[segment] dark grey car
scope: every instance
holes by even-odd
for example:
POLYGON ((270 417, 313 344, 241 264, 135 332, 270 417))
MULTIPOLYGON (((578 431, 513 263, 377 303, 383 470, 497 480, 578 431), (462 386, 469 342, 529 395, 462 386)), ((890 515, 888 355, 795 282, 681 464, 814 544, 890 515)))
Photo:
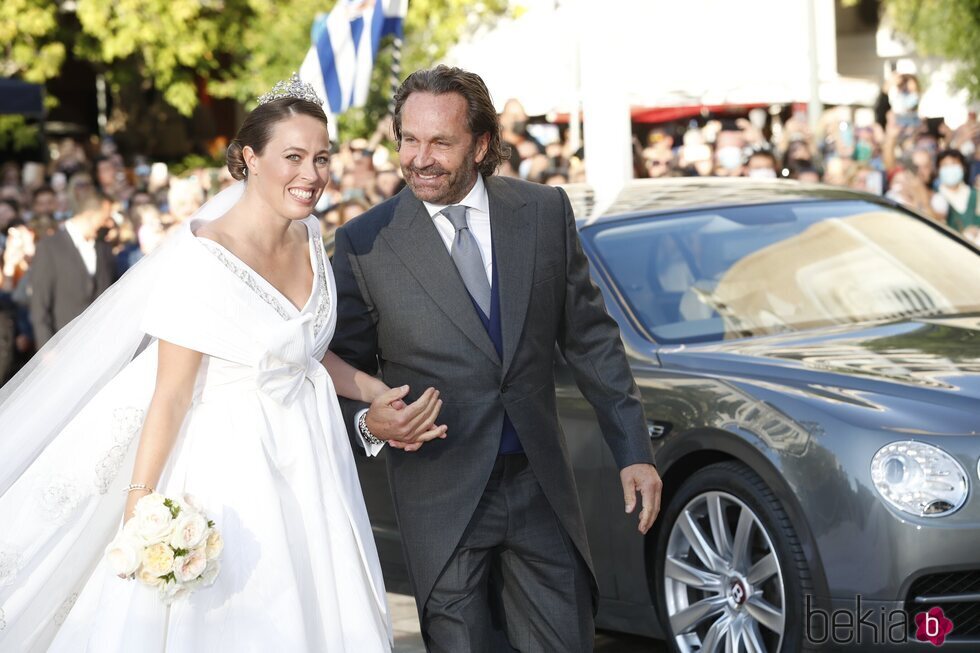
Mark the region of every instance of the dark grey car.
MULTIPOLYGON (((599 217, 579 220, 581 238, 611 314, 618 321, 644 401, 664 487, 662 515, 646 538, 636 533, 635 518, 624 516, 618 475, 591 411, 565 369, 557 368, 559 407, 586 520, 601 596, 597 623, 601 628, 664 638, 678 651, 788 651, 848 645, 858 650, 915 649, 918 635, 959 650, 980 650, 980 501, 973 495, 980 471, 980 252, 945 228, 872 196, 822 187, 718 179, 635 182, 599 217)), ((389 589, 409 590, 383 464, 375 460, 357 460, 389 589)))

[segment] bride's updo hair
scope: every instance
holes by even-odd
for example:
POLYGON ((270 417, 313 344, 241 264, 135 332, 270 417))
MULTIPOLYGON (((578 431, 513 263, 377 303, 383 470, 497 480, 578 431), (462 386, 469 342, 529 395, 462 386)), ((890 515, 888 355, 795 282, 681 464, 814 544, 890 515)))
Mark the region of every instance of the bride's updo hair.
POLYGON ((233 178, 237 180, 245 180, 248 175, 242 148, 249 146, 260 156, 271 137, 273 129, 278 122, 297 115, 307 115, 321 122, 326 130, 328 123, 327 118, 321 106, 311 101, 290 97, 283 97, 258 106, 248 115, 226 151, 226 161, 228 169, 233 178))

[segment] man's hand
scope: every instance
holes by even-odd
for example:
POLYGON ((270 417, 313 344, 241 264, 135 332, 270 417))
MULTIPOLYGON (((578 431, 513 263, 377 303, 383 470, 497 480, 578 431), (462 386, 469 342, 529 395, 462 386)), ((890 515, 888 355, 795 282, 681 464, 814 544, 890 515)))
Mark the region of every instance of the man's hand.
POLYGON ((647 534, 659 512, 662 488, 662 481, 655 467, 649 464, 634 464, 624 468, 619 472, 624 492, 626 514, 632 513, 636 504, 636 492, 640 493, 642 505, 639 517, 639 525, 638 530, 643 534, 647 534))
POLYGON ((438 390, 430 387, 414 402, 406 405, 403 400, 409 391, 409 386, 401 386, 379 395, 372 403, 365 418, 368 429, 378 438, 387 442, 390 446, 408 451, 416 451, 426 442, 438 438, 445 438, 447 430, 445 425, 436 426, 435 422, 442 405, 438 390))

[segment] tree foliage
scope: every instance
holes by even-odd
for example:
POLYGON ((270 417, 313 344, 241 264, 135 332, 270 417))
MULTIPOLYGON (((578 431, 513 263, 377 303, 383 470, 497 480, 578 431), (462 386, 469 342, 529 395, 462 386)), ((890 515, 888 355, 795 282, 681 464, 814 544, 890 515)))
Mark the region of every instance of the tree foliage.
MULTIPOLYGON (((155 89, 165 102, 187 117, 198 104, 203 84, 211 95, 250 103, 274 83, 298 69, 310 46, 310 27, 317 14, 331 9, 337 0, 76 0, 74 21, 59 15, 58 0, 0 0, 0 74, 40 83, 58 75, 69 46, 77 57, 93 62, 106 77, 117 105, 133 98, 132 89, 143 91, 155 89)), ((433 64, 465 31, 471 31, 504 13, 508 0, 409 0, 403 61, 404 71, 433 64)), ((390 53, 384 53, 375 70, 375 83, 368 107, 346 120, 359 133, 382 114, 390 96, 387 65, 391 60, 390 53)))
POLYGON ((909 36, 915 44, 919 54, 944 58, 957 63, 958 69, 953 81, 956 86, 967 90, 972 99, 980 101, 980 4, 980 0, 884 0, 885 11, 892 24, 900 32, 909 36))
POLYGON ((31 148, 36 146, 39 140, 39 125, 28 123, 24 117, 19 115, 0 115, 0 151, 8 149, 17 152, 31 148))
POLYGON ((111 85, 146 80, 160 92, 169 104, 185 115, 189 115, 198 103, 197 77, 206 78, 218 72, 220 54, 234 48, 244 26, 237 19, 247 8, 247 3, 240 0, 78 0, 76 11, 81 30, 76 46, 78 54, 104 67, 111 85))
POLYGON ((0 77, 19 77, 29 82, 40 83, 57 75, 64 60, 66 52, 65 46, 57 37, 57 3, 53 0, 1 0, 0 5, 0 77))

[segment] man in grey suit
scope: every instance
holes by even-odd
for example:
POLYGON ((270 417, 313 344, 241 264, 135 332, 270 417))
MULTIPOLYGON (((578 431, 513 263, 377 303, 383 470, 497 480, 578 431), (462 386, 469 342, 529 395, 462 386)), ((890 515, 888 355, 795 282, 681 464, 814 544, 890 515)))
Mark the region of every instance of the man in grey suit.
POLYGON ((394 128, 408 189, 337 230, 334 263, 338 293, 338 327, 331 348, 350 363, 382 378, 400 395, 427 387, 410 405, 390 394, 366 408, 345 403, 354 438, 372 455, 387 441, 389 478, 426 646, 432 652, 503 651, 592 652, 594 635, 595 579, 571 466, 556 412, 554 371, 556 343, 573 371, 580 389, 596 410, 602 430, 621 470, 627 513, 642 497, 639 530, 646 533, 659 510, 661 481, 655 469, 641 405, 615 322, 608 316, 581 249, 570 204, 563 190, 492 176, 504 155, 497 117, 487 89, 477 74, 443 66, 410 74, 395 96, 394 128))
POLYGON ((37 348, 43 346, 59 330, 83 312, 115 279, 115 264, 110 245, 96 237, 99 231, 111 218, 111 203, 102 195, 94 194, 81 200, 76 214, 65 222, 63 229, 39 242, 30 269, 30 312, 37 348))

